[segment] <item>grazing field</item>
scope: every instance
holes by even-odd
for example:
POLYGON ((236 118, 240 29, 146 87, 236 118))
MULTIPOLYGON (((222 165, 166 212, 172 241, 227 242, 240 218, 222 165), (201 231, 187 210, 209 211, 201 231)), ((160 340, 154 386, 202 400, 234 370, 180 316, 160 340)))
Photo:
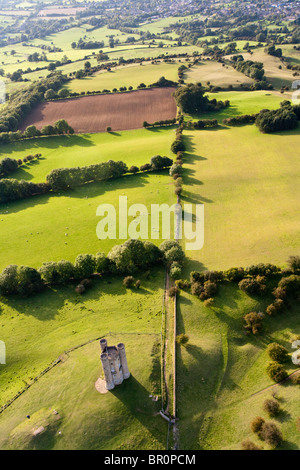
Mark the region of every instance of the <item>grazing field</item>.
MULTIPOLYGON (((248 297, 233 284, 221 286, 212 308, 205 307, 199 299, 184 292, 180 294, 178 313, 178 333, 185 333, 190 337, 186 347, 177 347, 178 378, 178 423, 181 449, 222 450, 240 450, 242 440, 249 439, 268 450, 269 446, 252 433, 250 423, 257 416, 261 416, 267 421, 271 420, 263 409, 263 402, 271 397, 275 391, 283 411, 274 420, 282 432, 284 440, 278 450, 290 450, 299 449, 300 435, 295 426, 299 415, 298 400, 299 386, 288 383, 276 386, 266 373, 266 368, 270 359, 265 349, 269 343, 278 342, 292 352, 291 345, 292 338, 299 333, 300 325, 299 308, 296 304, 281 316, 264 318, 264 332, 256 336, 245 336, 243 328, 243 316, 251 311, 263 311, 272 300, 272 296, 261 301, 248 297)), ((285 366, 289 374, 297 370, 290 359, 285 366)))
POLYGON ((13 144, 0 146, 0 160, 6 156, 17 159, 21 159, 30 154, 42 154, 41 158, 21 166, 12 176, 16 178, 34 182, 43 182, 50 171, 57 168, 66 167, 84 166, 110 160, 123 160, 129 167, 134 165, 139 167, 144 164, 150 162, 151 157, 158 154, 172 158, 170 147, 174 139, 175 127, 164 127, 166 128, 142 129, 129 131, 76 135, 55 136, 23 140, 13 144))
MULTIPOLYGON (((87 184, 74 190, 58 194, 38 196, 23 200, 1 205, 0 224, 1 229, 0 238, 2 249, 0 270, 10 264, 24 264, 28 266, 40 267, 43 262, 65 259, 73 262, 79 253, 91 253, 95 254, 100 251, 107 253, 112 247, 125 241, 119 239, 118 233, 119 223, 119 196, 128 196, 128 207, 137 202, 146 206, 149 213, 149 228, 150 222, 151 204, 175 204, 174 190, 167 170, 161 173, 129 175, 116 180, 107 181, 102 183, 87 184), (96 216, 97 207, 101 204, 111 204, 116 208, 117 240, 112 239, 98 240, 96 232, 96 227, 101 218, 96 216)), ((128 217, 128 226, 133 223, 139 231, 138 217, 128 217)), ((159 238, 154 243, 159 244, 163 241, 159 238)))
POLYGON ((35 125, 39 129, 48 124, 52 124, 59 119, 66 119, 71 127, 72 126, 76 133, 101 132, 105 131, 107 126, 111 127, 113 131, 142 128, 144 120, 150 123, 156 121, 170 119, 176 117, 176 103, 172 96, 173 88, 158 88, 110 95, 110 94, 105 95, 91 96, 80 98, 41 103, 36 107, 22 123, 20 129, 24 131, 28 125, 35 125))
POLYGON ((127 87, 131 86, 135 89, 142 83, 149 85, 156 82, 159 78, 163 76, 167 79, 176 82, 178 81, 178 64, 173 64, 160 63, 153 65, 146 64, 142 66, 139 64, 134 64, 127 66, 117 68, 109 72, 106 71, 98 73, 93 76, 80 79, 74 79, 66 85, 70 92, 94 91, 106 89, 113 90, 113 88, 127 87))
POLYGON ((253 55, 247 54, 243 54, 245 60, 250 60, 254 61, 263 62, 264 66, 265 74, 267 81, 272 84, 275 89, 279 90, 283 86, 287 86, 291 87, 293 80, 294 82, 293 72, 292 70, 288 70, 279 58, 270 55, 265 52, 264 49, 258 49, 253 52, 253 55))
POLYGON ((208 82, 214 86, 220 86, 226 88, 231 85, 236 88, 240 87, 241 84, 251 84, 255 81, 241 73, 236 71, 233 67, 226 65, 224 68, 221 63, 213 61, 203 61, 198 64, 194 66, 189 70, 184 73, 184 78, 186 83, 194 82, 195 83, 200 82, 205 86, 208 82))
MULTIPOLYGON (((207 119, 217 119, 220 124, 222 123, 223 119, 248 114, 255 114, 259 112, 263 109, 278 109, 284 98, 276 92, 258 91, 229 91, 225 92, 208 93, 209 98, 223 101, 230 100, 230 107, 226 108, 221 111, 192 116, 192 120, 207 119)), ((186 116, 189 120, 190 116, 186 116)))
POLYGON ((140 289, 127 290, 120 279, 105 279, 94 281, 92 289, 83 297, 79 297, 72 287, 45 292, 24 302, 13 299, 1 304, 2 338, 6 341, 8 354, 7 364, 1 375, 1 405, 19 391, 45 368, 61 355, 62 362, 36 382, 1 415, 0 434, 0 448, 21 449, 134 449, 138 448, 153 449, 164 449, 166 444, 167 425, 158 414, 161 405, 160 394, 160 364, 161 346, 160 341, 163 270, 155 270, 148 279, 142 275, 140 289), (103 395, 97 392, 94 384, 102 374, 99 342, 95 341, 65 355, 64 351, 105 335, 110 345, 125 342, 131 376, 120 388, 103 395), (36 437, 32 433, 42 425, 46 432, 36 437), (151 401, 150 394, 158 396, 158 402, 151 401))
POLYGON ((299 186, 300 164, 298 156, 299 127, 296 131, 282 132, 270 135, 260 133, 254 124, 242 127, 213 130, 190 131, 183 134, 188 147, 184 167, 183 202, 203 203, 205 207, 205 240, 203 250, 187 253, 205 269, 224 269, 236 266, 243 266, 263 262, 268 262, 284 266, 288 257, 299 253, 300 241, 299 203, 300 199, 299 186))

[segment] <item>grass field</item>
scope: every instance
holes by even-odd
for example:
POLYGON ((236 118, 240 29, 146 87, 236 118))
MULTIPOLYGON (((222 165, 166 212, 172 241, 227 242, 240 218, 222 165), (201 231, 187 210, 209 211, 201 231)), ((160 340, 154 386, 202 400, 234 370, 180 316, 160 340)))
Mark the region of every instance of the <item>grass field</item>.
POLYGON ((1 146, 0 160, 6 156, 17 159, 21 159, 30 154, 42 154, 41 159, 22 166, 13 174, 14 178, 37 182, 43 182, 50 171, 56 168, 82 166, 88 165, 110 160, 122 160, 129 166, 133 165, 140 166, 150 161, 151 157, 158 154, 171 157, 170 147, 174 139, 175 133, 175 128, 169 127, 167 128, 141 129, 129 131, 63 136, 57 136, 25 140, 9 145, 1 146))
POLYGON ((279 90, 283 86, 287 86, 291 87, 291 85, 294 79, 292 70, 288 70, 279 58, 269 55, 262 49, 258 49, 253 52, 253 55, 247 54, 243 54, 245 60, 250 60, 254 61, 263 62, 264 66, 265 74, 267 81, 273 85, 274 89, 279 90), (282 68, 278 69, 280 65, 282 68))
POLYGON ((201 251, 188 253, 204 269, 223 269, 235 266, 246 266, 253 263, 266 262, 276 263, 283 266, 290 255, 298 254, 300 246, 299 241, 300 226, 299 221, 299 176, 300 172, 298 154, 299 129, 294 131, 267 135, 261 134, 255 125, 245 127, 185 132, 185 140, 188 146, 188 151, 184 164, 184 183, 183 202, 202 203, 205 207, 205 237, 204 246, 201 251))
MULTIPOLYGON (((45 261, 57 261, 63 259, 73 261, 79 253, 95 253, 99 251, 108 252, 113 246, 122 242, 118 237, 117 230, 117 240, 98 240, 96 233, 96 226, 101 219, 95 215, 99 204, 113 204, 116 210, 117 226, 118 231, 119 203, 119 196, 128 196, 128 207, 137 202, 146 206, 150 215, 150 205, 165 203, 172 205, 175 201, 172 185, 167 171, 160 174, 126 176, 121 179, 97 184, 89 184, 67 193, 54 195, 37 197, 4 205, 0 220, 1 226, 1 244, 3 251, 0 268, 3 268, 9 264, 23 264, 38 267, 45 261)), ((128 226, 134 220, 128 217, 128 226)), ((161 240, 153 240, 159 244, 161 240)))
POLYGON ((166 79, 178 82, 178 64, 172 64, 160 63, 155 65, 148 65, 148 64, 141 66, 139 64, 135 64, 115 69, 110 72, 100 72, 91 77, 87 77, 83 79, 76 79, 69 82, 67 86, 70 92, 94 91, 106 89, 114 90, 113 88, 127 87, 131 86, 135 89, 142 83, 149 85, 156 82, 163 75, 166 79))
POLYGON ((154 271, 149 279, 142 275, 142 286, 140 290, 126 290, 118 279, 94 281, 94 287, 80 299, 72 287, 57 291, 46 292, 25 302, 15 299, 1 305, 2 337, 7 343, 7 363, 1 372, 1 403, 4 403, 54 360, 68 349, 105 335, 110 345, 125 341, 131 377, 119 388, 105 395, 99 394, 95 389, 94 383, 102 373, 99 342, 96 341, 62 356, 62 362, 40 379, 1 415, 0 448, 21 449, 133 449, 137 448, 154 449, 165 448, 166 443, 167 425, 157 413, 160 409, 161 401, 153 402, 148 396, 155 393, 160 399, 160 342, 163 271, 154 271), (32 432, 42 425, 46 428, 46 432, 35 438, 32 432), (60 416, 53 415, 54 408, 60 416))
POLYGON ((227 66, 223 67, 221 63, 211 61, 201 62, 200 61, 199 65, 194 66, 184 74, 184 78, 186 83, 194 82, 195 83, 199 82, 206 86, 207 82, 214 86, 220 86, 225 88, 231 85, 236 88, 243 84, 252 84, 253 80, 241 73, 236 71, 233 67, 227 66))
MULTIPOLYGON (((180 347, 177 351, 178 375, 178 404, 179 432, 181 449, 223 450, 240 450, 242 440, 250 439, 267 449, 270 447, 260 440, 251 432, 250 423, 257 416, 262 416, 266 421, 270 419, 263 409, 263 402, 268 398, 272 398, 271 392, 276 392, 283 411, 275 420, 283 434, 284 441, 278 449, 285 450, 300 449, 300 436, 295 425, 298 417, 298 386, 287 383, 284 387, 277 385, 269 389, 274 383, 269 378, 265 370, 269 360, 266 350, 268 344, 275 341, 283 345, 291 352, 291 338, 300 331, 299 307, 295 305, 282 316, 264 318, 264 332, 256 337, 246 336, 243 331, 243 316, 251 311, 263 311, 271 298, 265 298, 261 301, 248 297, 232 284, 222 286, 215 300, 214 307, 208 308, 197 298, 182 292, 180 296, 178 315, 178 333, 185 333, 190 337, 186 347, 180 347)), ((290 360, 285 367, 290 374, 295 368, 290 360)))
MULTIPOLYGON (((281 103, 285 98, 275 92, 259 91, 251 91, 253 92, 245 91, 230 91, 226 92, 208 93, 209 98, 223 101, 230 100, 230 107, 224 109, 218 112, 204 113, 206 114, 192 116, 192 120, 207 119, 217 119, 220 124, 222 123, 223 119, 248 114, 255 114, 259 112, 263 109, 278 109, 281 103)), ((186 116, 188 120, 191 116, 186 116)))

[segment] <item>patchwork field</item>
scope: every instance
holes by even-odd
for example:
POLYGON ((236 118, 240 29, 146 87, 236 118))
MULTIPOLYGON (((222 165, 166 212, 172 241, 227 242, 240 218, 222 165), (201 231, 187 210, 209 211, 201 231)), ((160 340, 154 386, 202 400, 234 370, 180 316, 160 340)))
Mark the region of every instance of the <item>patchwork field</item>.
MULTIPOLYGON (((136 89, 142 83, 148 86, 162 77, 177 82, 179 65, 188 65, 183 84, 198 82, 231 91, 209 93, 209 98, 231 102, 225 110, 199 115, 184 115, 184 120, 218 119, 218 129, 182 130, 186 151, 183 156, 181 204, 204 205, 204 248, 186 252, 185 238, 180 243, 187 256, 180 278, 189 279, 191 271, 218 270, 269 262, 286 268, 289 255, 300 255, 300 192, 299 129, 263 135, 254 125, 231 127, 222 124, 225 118, 257 113, 262 109, 278 109, 282 100, 291 99, 291 85, 297 75, 280 59, 267 54, 264 47, 274 42, 289 63, 299 65, 299 52, 291 41, 299 42, 299 31, 288 4, 249 3, 182 2, 174 0, 170 6, 162 2, 147 3, 118 1, 118 5, 90 0, 24 0, 7 0, 0 15, 0 74, 9 96, 16 90, 25 90, 20 102, 26 110, 26 88, 39 79, 60 71, 69 78, 64 85, 71 93, 96 92, 90 96, 41 102, 20 125, 22 132, 32 123, 39 128, 63 118, 74 128, 75 134, 27 139, 0 145, 0 160, 9 157, 19 160, 29 155, 41 154, 40 158, 23 164, 13 173, 1 165, 0 176, 41 184, 53 169, 85 166, 113 160, 140 167, 156 155, 177 158, 171 151, 178 125, 145 129, 142 124, 174 118, 178 112, 172 88, 136 89), (273 85, 274 91, 240 91, 255 82, 218 59, 218 51, 210 61, 203 53, 206 48, 223 48, 235 41, 237 51, 246 59, 263 62, 267 80, 273 85), (102 64, 96 59, 100 50, 118 66, 75 80, 76 71, 102 64), (12 81, 9 75, 18 70, 22 72, 21 81, 12 81), (254 22, 252 14, 262 11, 262 18, 254 22), (122 60, 138 59, 137 63, 122 65, 122 60), (114 92, 122 87, 133 87, 134 91, 114 92), (87 16, 76 13, 91 9, 87 16), (254 48, 247 54, 245 43, 254 48), (195 55, 201 62, 192 66, 195 55), (260 35, 262 48, 256 48, 260 35), (106 89, 110 93, 96 94, 106 89)), ((182 287, 177 295, 176 310, 170 289, 175 281, 162 265, 132 273, 141 283, 126 289, 122 278, 129 273, 90 275, 91 286, 80 295, 75 289, 80 280, 69 279, 66 285, 47 284, 43 291, 32 296, 0 295, 0 348, 5 341, 6 365, 0 353, 0 450, 193 450, 238 450, 247 438, 268 451, 272 448, 251 431, 250 423, 257 415, 271 421, 262 405, 267 398, 278 398, 282 411, 273 419, 284 436, 277 450, 300 450, 299 419, 299 385, 273 383, 265 371, 270 358, 266 350, 269 343, 278 342, 292 354, 291 343, 300 332, 299 300, 288 299, 283 314, 263 317, 263 329, 255 336, 244 329, 244 315, 250 312, 266 312, 279 277, 266 279, 267 288, 262 296, 248 296, 233 283, 219 283, 217 296, 205 303, 182 287), (124 341, 131 377, 113 391, 99 394, 94 383, 104 376, 100 359, 99 339, 106 337, 110 346, 124 341), (162 409, 176 417, 174 427, 159 416, 162 409), (186 344, 175 340, 180 333, 188 335, 186 344), (20 393, 6 409, 1 408, 20 393)), ((162 222, 152 232, 151 205, 176 204, 173 179, 167 170, 136 173, 98 183, 89 183, 70 190, 29 197, 0 205, 0 272, 9 265, 39 267, 46 261, 74 260, 79 254, 105 252, 129 238, 138 238, 143 215, 148 219, 148 239, 160 246, 162 222), (96 229, 101 219, 96 210, 103 203, 115 207, 116 238, 99 240, 96 229), (127 218, 127 235, 119 235, 120 216, 126 212, 119 207, 119 197, 126 196, 129 209, 133 204, 144 205, 127 218)), ((15 119, 1 120, 2 129, 15 127, 15 119)), ((283 365, 289 374, 297 370, 290 359, 283 365)), ((13 286, 21 279, 12 277, 6 281, 13 286)), ((174 223, 172 219, 170 238, 174 239, 174 223)))
POLYGON ((284 266, 288 257, 299 252, 300 244, 299 199, 299 179, 300 171, 298 153, 299 130, 269 135, 261 134, 255 126, 249 126, 185 132, 185 140, 188 146, 188 151, 184 165, 184 183, 183 202, 202 203, 205 207, 205 237, 204 246, 201 251, 187 253, 204 269, 224 269, 236 266, 247 266, 254 263, 268 262, 284 266))
POLYGON ((51 124, 60 119, 66 119, 70 126, 72 126, 76 133, 101 132, 105 131, 107 126, 111 127, 113 131, 142 128, 144 120, 150 123, 156 121, 170 119, 176 117, 176 104, 171 92, 175 90, 171 88, 159 88, 157 89, 143 90, 134 92, 120 93, 121 94, 91 96, 80 98, 41 103, 25 118, 20 127, 21 130, 25 130, 27 126, 34 125, 39 129, 46 125, 51 124))

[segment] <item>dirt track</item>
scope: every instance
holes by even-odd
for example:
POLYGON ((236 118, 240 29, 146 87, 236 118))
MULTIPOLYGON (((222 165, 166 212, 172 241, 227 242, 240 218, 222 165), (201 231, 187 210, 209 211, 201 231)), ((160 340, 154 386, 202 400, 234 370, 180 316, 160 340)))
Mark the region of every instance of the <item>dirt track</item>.
POLYGON ((79 98, 45 102, 41 103, 29 114, 20 127, 20 130, 24 131, 28 125, 34 125, 39 129, 46 125, 51 124, 60 119, 65 119, 74 129, 76 133, 104 132, 107 126, 111 127, 113 131, 143 128, 143 121, 151 122, 169 119, 176 117, 176 103, 172 96, 173 88, 158 88, 131 92, 101 95, 88 96, 79 98))

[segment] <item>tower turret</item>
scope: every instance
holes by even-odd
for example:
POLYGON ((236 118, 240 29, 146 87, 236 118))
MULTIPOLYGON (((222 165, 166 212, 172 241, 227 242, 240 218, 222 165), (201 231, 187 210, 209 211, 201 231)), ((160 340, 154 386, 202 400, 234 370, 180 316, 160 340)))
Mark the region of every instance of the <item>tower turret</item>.
POLYGON ((128 367, 127 359, 125 350, 125 346, 123 343, 119 343, 117 347, 118 349, 120 360, 123 372, 124 379, 126 379, 130 377, 130 373, 128 367))
POLYGON ((111 390, 115 387, 112 375, 111 368, 111 364, 109 359, 109 355, 106 353, 102 353, 100 357, 102 364, 103 369, 106 383, 106 386, 107 390, 111 390))

